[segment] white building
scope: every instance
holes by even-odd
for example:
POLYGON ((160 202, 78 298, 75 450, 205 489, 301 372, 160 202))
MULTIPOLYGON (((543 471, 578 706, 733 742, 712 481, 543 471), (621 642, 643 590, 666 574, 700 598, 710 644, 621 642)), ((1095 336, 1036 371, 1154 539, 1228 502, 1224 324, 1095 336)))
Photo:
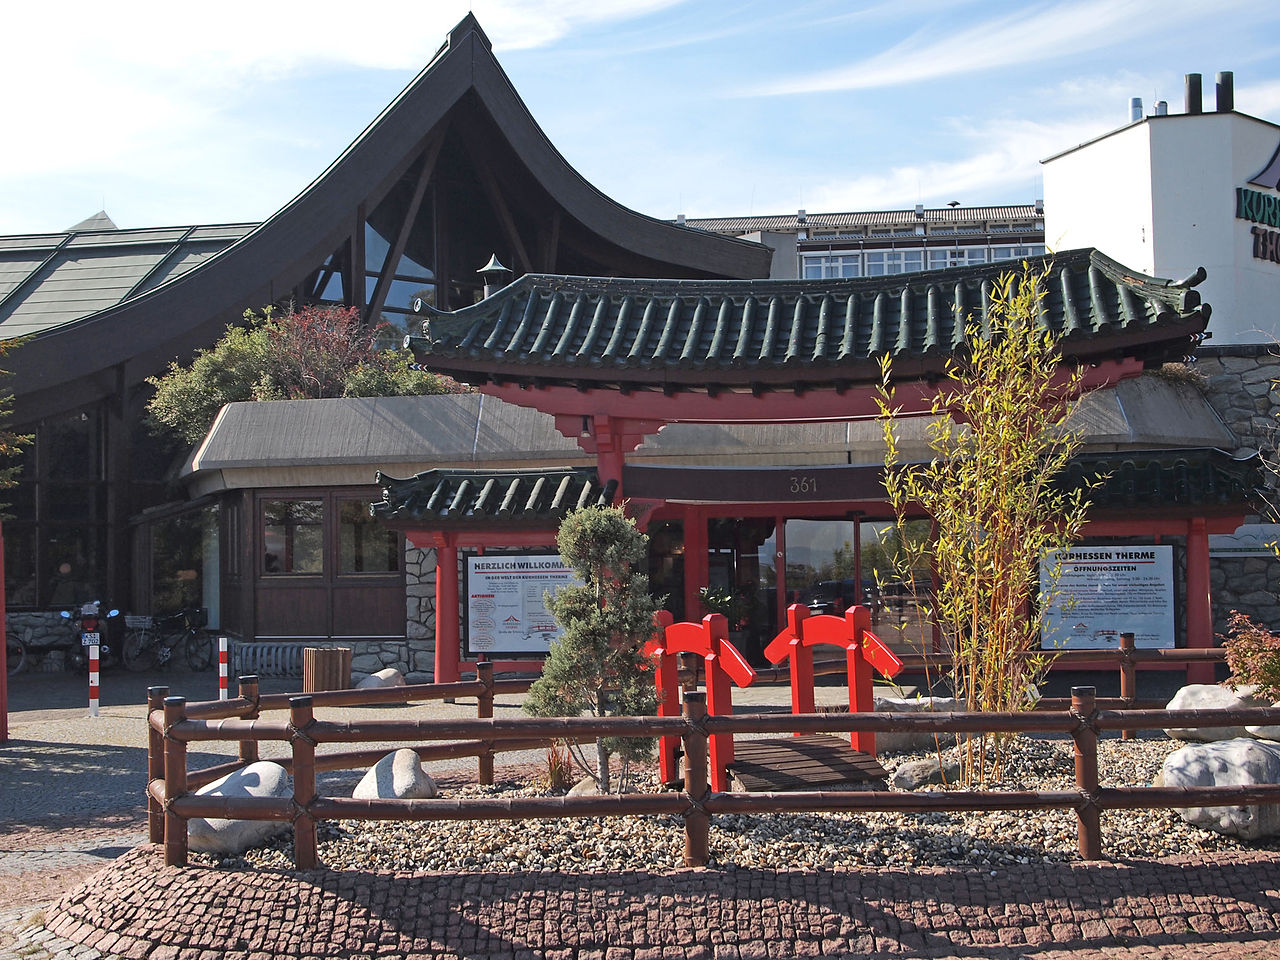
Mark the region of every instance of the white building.
POLYGON ((1198 289, 1215 311, 1209 327, 1212 345, 1276 343, 1280 335, 1280 125, 1235 111, 1232 74, 1218 74, 1216 111, 1202 112, 1199 74, 1188 75, 1186 112, 1169 115, 1159 103, 1154 116, 1140 116, 1128 125, 1044 160, 1045 240, 1051 251, 1093 247, 1148 275, 1181 279, 1203 265, 1208 277, 1198 289))

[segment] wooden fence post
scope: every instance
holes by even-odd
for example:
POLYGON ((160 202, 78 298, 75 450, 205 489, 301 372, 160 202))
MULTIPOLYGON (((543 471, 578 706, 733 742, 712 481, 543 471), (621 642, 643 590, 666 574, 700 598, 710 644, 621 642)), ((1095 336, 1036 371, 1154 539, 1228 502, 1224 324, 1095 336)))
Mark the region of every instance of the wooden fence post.
POLYGON ((710 791, 708 785, 708 738, 705 728, 707 713, 705 693, 687 692, 684 697, 684 716, 688 725, 683 736, 685 774, 684 778, 685 792, 690 805, 685 817, 685 842, 684 865, 691 867, 705 867, 709 859, 709 816, 703 804, 710 791))
MULTIPOLYGON (((252 707, 242 715, 242 719, 255 720, 260 717, 259 703, 259 683, 257 675, 238 676, 238 696, 251 701, 252 707)), ((259 748, 258 741, 247 739, 239 742, 239 759, 246 765, 255 762, 259 759, 259 748)))
MULTIPOLYGON (((493 663, 485 661, 476 663, 477 680, 486 688, 478 697, 477 708, 477 717, 483 719, 492 718, 494 714, 494 688, 493 663)), ((492 785, 494 781, 494 762, 493 741, 488 739, 485 743, 486 752, 478 754, 478 779, 480 785, 492 785)))
POLYGON ((1077 808, 1078 828, 1078 851, 1082 859, 1088 861, 1102 859, 1101 848, 1100 810, 1097 802, 1099 793, 1098 752, 1098 734, 1094 724, 1097 716, 1095 687, 1089 686, 1072 687, 1070 713, 1079 723, 1073 732, 1076 784, 1082 796, 1081 805, 1077 808))
MULTIPOLYGON (((1121 633, 1120 656, 1120 697, 1126 701, 1124 709, 1131 709, 1136 696, 1136 667, 1132 657, 1135 646, 1135 635, 1131 632, 1121 633)), ((1136 731, 1125 729, 1120 732, 1123 740, 1133 739, 1136 735, 1136 731)))
POLYGON ((300 869, 314 869, 317 865, 317 846, 316 823, 308 809, 316 795, 315 766, 315 744, 305 732, 313 722, 313 698, 309 696, 290 697, 290 724, 293 729, 291 741, 293 763, 292 767, 294 786, 294 854, 296 866, 300 869))
POLYGON ((165 733, 164 738, 164 779, 165 785, 164 840, 165 866, 183 866, 187 865, 188 843, 187 821, 172 810, 171 803, 187 792, 187 744, 171 735, 171 727, 185 720, 186 704, 185 697, 164 697, 163 704, 165 733))
POLYGON ((148 688, 147 711, 148 747, 147 798, 149 843, 161 843, 164 839, 164 807, 151 793, 151 784, 158 780, 163 781, 165 773, 164 756, 165 741, 163 732, 152 725, 151 714, 157 710, 163 710, 169 688, 165 686, 153 686, 148 688))

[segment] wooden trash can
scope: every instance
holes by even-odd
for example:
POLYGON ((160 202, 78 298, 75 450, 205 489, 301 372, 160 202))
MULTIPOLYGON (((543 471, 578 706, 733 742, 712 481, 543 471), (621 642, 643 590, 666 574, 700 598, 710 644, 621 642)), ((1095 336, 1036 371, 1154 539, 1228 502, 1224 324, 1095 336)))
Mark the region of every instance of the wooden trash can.
POLYGON ((351 673, 352 649, 339 647, 329 648, 304 647, 303 652, 303 675, 302 691, 308 693, 347 689, 351 687, 351 673))

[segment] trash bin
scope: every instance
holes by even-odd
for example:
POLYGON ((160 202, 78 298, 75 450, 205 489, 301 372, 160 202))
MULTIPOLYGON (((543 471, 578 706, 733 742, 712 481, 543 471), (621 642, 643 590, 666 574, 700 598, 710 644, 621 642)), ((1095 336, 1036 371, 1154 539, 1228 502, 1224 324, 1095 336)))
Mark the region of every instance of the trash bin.
POLYGON ((305 647, 303 651, 302 689, 304 693, 348 689, 351 685, 351 672, 352 652, 351 648, 325 648, 305 647))

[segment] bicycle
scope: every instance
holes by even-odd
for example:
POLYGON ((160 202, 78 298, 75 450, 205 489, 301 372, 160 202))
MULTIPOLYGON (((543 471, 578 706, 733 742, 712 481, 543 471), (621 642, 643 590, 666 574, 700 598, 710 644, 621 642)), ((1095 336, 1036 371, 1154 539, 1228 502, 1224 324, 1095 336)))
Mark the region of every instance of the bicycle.
POLYGON ((32 633, 29 627, 24 632, 24 636, 6 633, 6 670, 8 676, 13 676, 22 672, 25 666, 27 654, 26 638, 32 633))
POLYGON ((195 671, 207 670, 213 665, 213 638, 204 628, 207 621, 207 612, 200 608, 188 608, 166 617, 126 616, 126 631, 122 645, 122 659, 126 667, 137 672, 143 672, 158 666, 168 666, 179 649, 188 666, 195 671))

